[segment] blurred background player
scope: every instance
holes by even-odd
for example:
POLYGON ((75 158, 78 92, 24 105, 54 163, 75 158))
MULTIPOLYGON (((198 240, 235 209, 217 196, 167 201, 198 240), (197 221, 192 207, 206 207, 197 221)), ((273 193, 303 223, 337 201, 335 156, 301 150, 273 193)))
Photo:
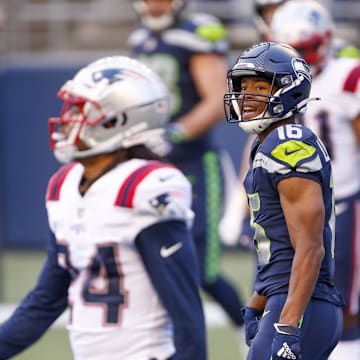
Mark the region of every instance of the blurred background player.
POLYGON ((312 96, 321 96, 321 101, 314 103, 303 116, 303 123, 313 130, 322 140, 328 151, 332 161, 336 207, 336 227, 335 258, 336 264, 335 283, 345 299, 343 335, 341 341, 330 358, 335 360, 360 358, 359 299, 360 293, 359 285, 360 269, 360 203, 359 199, 360 185, 360 80, 360 63, 357 59, 343 58, 337 58, 331 55, 332 42, 335 30, 330 14, 325 7, 312 0, 305 1, 291 0, 278 8, 273 18, 270 30, 272 39, 281 42, 285 41, 297 49, 311 66, 313 75, 312 96))
POLYGON ((288 0, 254 0, 254 14, 253 18, 255 26, 262 40, 266 40, 269 29, 269 25, 271 21, 273 15, 277 8, 283 3, 288 0))
POLYGON ((60 117, 50 119, 52 142, 55 156, 64 165, 50 178, 46 198, 50 236, 48 255, 35 287, 20 304, 10 318, 0 326, 0 359, 8 359, 28 347, 40 337, 69 305, 71 314, 68 327, 73 354, 76 360, 125 359, 129 360, 206 359, 205 321, 200 296, 195 250, 190 230, 193 214, 191 210, 191 186, 180 171, 151 152, 145 144, 159 137, 169 116, 170 104, 167 90, 157 75, 138 61, 125 57, 111 57, 101 59, 83 68, 60 89, 59 96, 65 103, 60 117))
POLYGON ((326 359, 340 338, 342 321, 341 297, 332 283, 334 272, 334 260, 332 254, 334 223, 333 191, 331 177, 331 166, 329 156, 316 135, 309 129, 296 123, 296 114, 304 112, 310 99, 311 79, 310 68, 294 49, 285 44, 263 42, 250 47, 242 53, 228 74, 228 92, 224 98, 228 122, 237 122, 246 133, 258 134, 251 148, 249 170, 244 181, 254 230, 254 242, 257 252, 257 269, 254 293, 250 299, 244 313, 247 345, 251 346, 246 360, 291 359, 316 360, 326 359))
MULTIPOLYGON (((227 205, 227 210, 222 218, 219 227, 221 237, 226 245, 233 246, 239 245, 252 248, 252 243, 253 231, 250 226, 250 216, 244 187, 243 186, 243 179, 248 169, 248 162, 251 145, 255 139, 255 135, 250 135, 245 145, 240 164, 239 174, 237 184, 233 187, 231 196, 227 205)), ((260 39, 266 41, 270 23, 273 15, 276 10, 280 5, 289 0, 254 0, 254 10, 253 21, 259 35, 260 39)))
MULTIPOLYGON (((249 215, 246 210, 247 206, 244 195, 244 191, 242 183, 242 178, 248 167, 248 156, 249 149, 255 137, 250 136, 246 144, 240 164, 238 185, 234 187, 233 194, 227 206, 228 211, 225 214, 220 223, 220 230, 221 236, 225 243, 232 245, 240 244, 248 246, 249 241, 252 237, 252 231, 249 225, 249 215), (232 232, 227 231, 228 228, 233 228, 232 232), (241 222, 237 219, 243 219, 241 222)), ((266 40, 271 39, 269 34, 271 21, 277 9, 284 3, 293 0, 254 0, 254 23, 261 39, 266 40)), ((333 33, 331 47, 332 56, 336 57, 355 58, 360 58, 360 50, 348 41, 340 37, 333 33)))
POLYGON ((220 151, 214 143, 212 136, 212 130, 217 123, 222 120, 224 115, 222 99, 226 89, 226 83, 228 40, 224 27, 215 17, 205 14, 186 15, 183 11, 185 3, 181 0, 138 0, 133 3, 140 20, 140 26, 131 34, 129 41, 133 54, 147 64, 162 77, 172 94, 172 110, 171 123, 166 129, 167 149, 167 158, 184 172, 192 184, 194 197, 193 204, 195 219, 193 232, 196 245, 201 275, 202 288, 223 308, 237 328, 241 328, 243 321, 239 296, 233 285, 219 273, 220 240, 218 230, 218 225, 222 211, 223 193, 223 182, 222 166, 220 162, 220 151))
MULTIPOLYGON (((288 1, 293 1, 291 0, 254 0, 254 18, 253 16, 254 23, 259 35, 262 40, 267 40, 269 31, 270 24, 273 16, 278 7, 288 1)), ((335 56, 340 57, 360 58, 360 50, 355 46, 348 41, 344 39, 337 36, 334 36, 332 44, 332 50, 335 56)))

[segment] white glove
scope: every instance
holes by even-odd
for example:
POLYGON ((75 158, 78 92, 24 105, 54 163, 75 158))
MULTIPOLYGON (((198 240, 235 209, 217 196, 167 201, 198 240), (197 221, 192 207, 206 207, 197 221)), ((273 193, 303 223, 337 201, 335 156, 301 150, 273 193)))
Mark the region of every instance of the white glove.
POLYGON ((226 245, 231 246, 235 246, 239 242, 240 236, 242 229, 243 220, 247 213, 248 209, 246 194, 243 188, 240 184, 234 184, 232 190, 230 188, 229 196, 225 204, 224 213, 220 221, 219 226, 219 232, 222 242, 226 245))

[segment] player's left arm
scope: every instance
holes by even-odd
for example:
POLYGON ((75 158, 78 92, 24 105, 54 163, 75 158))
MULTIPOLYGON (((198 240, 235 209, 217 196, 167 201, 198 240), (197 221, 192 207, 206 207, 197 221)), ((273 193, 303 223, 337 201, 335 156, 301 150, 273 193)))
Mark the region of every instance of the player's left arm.
POLYGON ((183 128, 187 138, 191 139, 199 136, 207 131, 215 125, 224 117, 223 102, 223 97, 226 91, 226 87, 227 61, 225 55, 214 53, 203 54, 199 53, 193 55, 190 61, 190 70, 192 78, 201 98, 199 102, 187 113, 177 120, 183 128))
POLYGON ((50 243, 47 258, 44 264, 36 285, 22 301, 8 320, 1 324, 0 329, 0 360, 9 358, 17 354, 25 349, 38 340, 51 325, 67 307, 67 292, 70 282, 70 276, 68 272, 57 264, 56 251, 55 245, 50 243))
POLYGON ((171 220, 157 223, 141 231, 134 242, 143 260, 146 269, 157 292, 173 323, 174 329, 174 339, 176 350, 175 360, 197 359, 202 360, 206 359, 206 340, 204 315, 199 290, 199 276, 196 262, 195 251, 192 236, 185 223, 180 220, 171 220))
POLYGON ((324 253, 323 240, 323 230, 325 214, 322 191, 320 184, 313 180, 300 177, 291 177, 281 180, 278 185, 278 188, 281 204, 286 221, 292 245, 295 252, 291 272, 288 295, 280 316, 279 322, 285 324, 297 327, 304 313, 315 287, 324 253))

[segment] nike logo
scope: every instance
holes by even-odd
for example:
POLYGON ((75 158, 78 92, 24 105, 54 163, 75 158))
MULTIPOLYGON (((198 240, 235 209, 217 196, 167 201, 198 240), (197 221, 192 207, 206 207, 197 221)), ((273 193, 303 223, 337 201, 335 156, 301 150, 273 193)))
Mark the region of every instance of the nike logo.
POLYGON ((270 313, 271 311, 270 310, 266 310, 265 312, 264 310, 262 317, 264 317, 270 313))
POLYGON ((162 246, 160 250, 160 255, 164 258, 166 258, 170 256, 179 250, 183 245, 181 242, 178 242, 173 245, 169 247, 162 246))
POLYGON ((159 177, 160 182, 162 182, 166 181, 174 176, 174 174, 169 174, 171 175, 163 176, 159 177))
POLYGON ((291 150, 285 149, 285 155, 288 156, 289 156, 301 150, 300 148, 296 148, 298 149, 291 150))

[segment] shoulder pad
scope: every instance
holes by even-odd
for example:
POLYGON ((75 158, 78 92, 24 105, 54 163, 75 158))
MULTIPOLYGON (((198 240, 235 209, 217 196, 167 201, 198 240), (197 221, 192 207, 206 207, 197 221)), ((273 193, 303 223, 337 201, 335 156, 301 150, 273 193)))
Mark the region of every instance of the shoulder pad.
POLYGON ((76 165, 75 161, 74 163, 71 163, 63 165, 50 179, 48 183, 46 194, 46 201, 58 201, 60 197, 60 191, 66 177, 74 166, 76 165))
POLYGON ((320 171, 323 166, 319 154, 319 146, 317 138, 309 129, 300 125, 297 125, 287 128, 293 130, 299 129, 298 138, 291 137, 284 137, 281 135, 288 125, 284 127, 280 127, 271 132, 262 145, 254 160, 255 164, 264 168, 271 173, 278 173, 285 174, 291 171, 295 171, 304 173, 320 171))
POLYGON ((114 205, 124 207, 130 208, 134 207, 134 197, 137 190, 140 184, 149 174, 158 169, 163 168, 173 168, 173 166, 156 161, 151 161, 139 167, 129 174, 122 184, 117 195, 114 205))
POLYGON ((190 184, 183 174, 177 169, 173 167, 160 168, 150 174, 142 182, 139 186, 135 194, 133 203, 134 211, 140 214, 151 216, 161 221, 170 220, 183 220, 190 226, 192 222, 193 214, 191 210, 192 191, 190 184))
POLYGON ((124 181, 119 191, 114 205, 133 209, 133 211, 144 216, 149 216, 161 220, 170 220, 174 219, 183 220, 190 224, 193 216, 191 209, 191 205, 192 193, 190 184, 181 171, 173 166, 155 161, 151 161, 132 172, 124 181))
POLYGON ((146 28, 142 27, 139 27, 130 34, 127 40, 127 42, 128 46, 133 47, 137 46, 143 43, 148 36, 149 36, 149 32, 146 28))
POLYGON ((307 144, 302 141, 294 140, 289 140, 279 144, 271 151, 271 155, 276 159, 280 160, 288 164, 292 167, 295 167, 297 163, 302 160, 308 159, 308 158, 312 157, 316 150, 313 146, 307 144))
POLYGON ((343 85, 343 90, 349 92, 354 93, 358 92, 359 88, 360 78, 360 64, 358 61, 357 63, 351 70, 348 74, 343 85))
POLYGON ((215 17, 211 15, 207 14, 193 14, 189 19, 195 26, 195 33, 200 37, 204 39, 209 41, 214 42, 220 41, 226 39, 228 34, 223 24, 215 17))

